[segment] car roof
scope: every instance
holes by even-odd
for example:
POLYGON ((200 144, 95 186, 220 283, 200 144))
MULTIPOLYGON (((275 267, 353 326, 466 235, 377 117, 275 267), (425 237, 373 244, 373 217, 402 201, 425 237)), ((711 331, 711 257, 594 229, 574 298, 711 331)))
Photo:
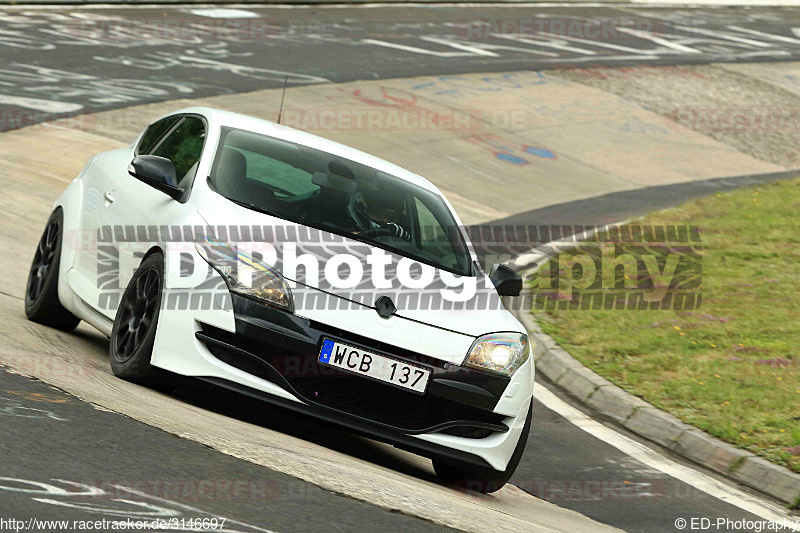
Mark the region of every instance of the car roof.
POLYGON ((443 196, 440 190, 428 180, 399 166, 359 150, 319 136, 269 121, 233 112, 207 107, 188 107, 163 116, 179 114, 196 114, 204 116, 208 121, 211 128, 231 127, 263 134, 268 136, 306 146, 357 162, 376 169, 400 179, 414 184, 443 196))

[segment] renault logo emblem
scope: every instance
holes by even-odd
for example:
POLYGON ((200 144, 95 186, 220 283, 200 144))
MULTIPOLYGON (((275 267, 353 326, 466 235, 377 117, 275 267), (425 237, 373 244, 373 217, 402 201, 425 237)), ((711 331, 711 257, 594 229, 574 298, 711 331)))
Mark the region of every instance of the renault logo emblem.
POLYGON ((393 315, 397 310, 397 309, 390 297, 384 295, 380 297, 376 300, 375 305, 376 310, 380 317, 387 319, 393 315))

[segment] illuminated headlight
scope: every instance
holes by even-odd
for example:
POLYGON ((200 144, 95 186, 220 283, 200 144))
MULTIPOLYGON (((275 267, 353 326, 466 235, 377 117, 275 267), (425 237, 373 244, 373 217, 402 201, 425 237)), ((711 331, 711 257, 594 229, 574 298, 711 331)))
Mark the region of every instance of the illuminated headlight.
POLYGON ((485 335, 477 339, 473 344, 464 362, 468 366, 493 371, 510 377, 528 359, 530 350, 528 339, 524 334, 507 332, 485 335))
POLYGON ((249 252, 238 249, 230 244, 208 238, 195 244, 198 253, 224 278, 230 291, 254 298, 289 311, 293 311, 293 303, 291 291, 283 277, 274 269, 249 252))

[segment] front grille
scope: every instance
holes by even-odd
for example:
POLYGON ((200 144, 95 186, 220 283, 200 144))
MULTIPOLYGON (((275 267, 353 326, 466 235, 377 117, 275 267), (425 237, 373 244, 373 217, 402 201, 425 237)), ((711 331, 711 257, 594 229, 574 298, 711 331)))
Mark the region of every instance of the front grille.
POLYGON ((409 432, 418 432, 441 425, 449 425, 442 432, 467 438, 483 438, 497 431, 505 431, 504 416, 429 393, 421 395, 363 377, 350 374, 317 362, 316 351, 309 354, 287 353, 286 348, 278 350, 271 346, 205 325, 198 337, 215 357, 234 367, 282 386, 309 402, 409 432), (290 358, 296 358, 295 364, 286 364, 290 358))
POLYGON ((382 383, 338 371, 332 373, 326 368, 330 375, 292 378, 288 381, 299 394, 317 403, 375 421, 411 430, 416 430, 456 421, 496 424, 501 424, 504 416, 482 410, 443 398, 429 395, 419 395, 382 383))

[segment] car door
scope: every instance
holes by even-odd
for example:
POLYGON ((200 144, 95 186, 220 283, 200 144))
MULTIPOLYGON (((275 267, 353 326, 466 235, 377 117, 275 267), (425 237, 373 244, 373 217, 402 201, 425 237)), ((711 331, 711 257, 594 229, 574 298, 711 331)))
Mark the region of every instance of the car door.
MULTIPOLYGON (((101 285, 107 285, 108 272, 117 270, 118 254, 112 240, 113 234, 103 227, 108 214, 105 210, 110 206, 108 185, 111 180, 127 167, 131 158, 131 149, 126 147, 99 154, 89 161, 81 174, 82 207, 79 223, 77 245, 72 267, 67 274, 67 281, 78 296, 93 308, 100 309, 108 307, 107 296, 98 292, 101 285)), ((162 137, 180 120, 180 116, 171 116, 153 123, 145 131, 134 152, 151 150, 162 137)))
POLYGON ((107 183, 104 195, 104 207, 101 217, 103 226, 110 227, 114 236, 112 256, 115 252, 117 267, 108 269, 108 275, 98 277, 98 286, 102 294, 114 295, 105 299, 111 303, 100 311, 110 318, 114 317, 118 300, 146 251, 159 242, 160 227, 171 210, 181 208, 188 198, 206 135, 206 124, 203 118, 195 115, 178 115, 153 124, 143 137, 134 155, 156 155, 170 160, 176 168, 177 186, 186 191, 182 199, 174 200, 164 193, 130 175, 127 167, 118 169, 107 183), (148 134, 153 127, 153 136, 148 134))

